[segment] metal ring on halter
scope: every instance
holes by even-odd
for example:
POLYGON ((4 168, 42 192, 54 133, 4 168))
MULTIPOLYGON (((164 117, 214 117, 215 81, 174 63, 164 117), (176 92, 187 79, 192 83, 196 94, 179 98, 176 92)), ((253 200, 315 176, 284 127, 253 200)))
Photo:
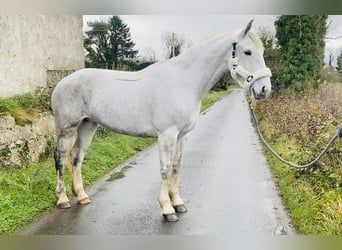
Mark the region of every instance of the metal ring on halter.
POLYGON ((252 81, 254 77, 253 75, 249 75, 246 79, 246 80, 248 83, 252 81))

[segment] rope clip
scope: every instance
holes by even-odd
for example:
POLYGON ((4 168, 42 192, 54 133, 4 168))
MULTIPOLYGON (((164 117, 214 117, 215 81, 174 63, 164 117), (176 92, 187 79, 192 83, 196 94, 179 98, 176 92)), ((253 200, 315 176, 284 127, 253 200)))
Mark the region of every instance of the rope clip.
POLYGON ((342 139, 342 127, 339 128, 337 133, 339 138, 342 139))

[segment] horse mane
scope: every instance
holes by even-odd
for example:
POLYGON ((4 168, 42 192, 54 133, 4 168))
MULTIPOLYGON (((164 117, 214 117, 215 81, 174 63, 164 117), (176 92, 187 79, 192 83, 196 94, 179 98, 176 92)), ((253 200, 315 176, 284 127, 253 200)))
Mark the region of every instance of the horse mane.
POLYGON ((205 48, 206 46, 212 42, 214 42, 228 37, 230 34, 225 33, 212 37, 210 37, 199 42, 193 45, 187 50, 183 53, 180 55, 186 55, 184 54, 190 53, 194 50, 205 48))
MULTIPOLYGON (((216 36, 205 39, 200 42, 195 44, 188 49, 183 53, 178 56, 172 58, 169 60, 176 60, 176 59, 187 55, 187 54, 199 49, 200 50, 204 48, 209 44, 216 41, 230 37, 234 40, 234 37, 239 35, 241 32, 241 30, 231 33, 226 33, 220 34, 216 36)), ((258 35, 257 35, 253 32, 247 32, 246 37, 250 39, 256 46, 257 50, 259 50, 264 51, 264 47, 262 42, 258 35)))
MULTIPOLYGON (((216 41, 227 38, 231 35, 233 40, 233 38, 235 33, 225 33, 223 34, 217 35, 217 36, 205 39, 198 43, 197 43, 189 48, 186 52, 176 57, 171 58, 171 59, 166 61, 180 60, 182 57, 194 51, 199 49, 200 50, 204 48, 209 44, 216 41)), ((146 74, 146 72, 152 65, 149 66, 139 71, 121 71, 113 70, 112 73, 115 79, 119 80, 130 81, 136 81, 142 79, 146 74)), ((257 46, 255 47, 259 50, 264 50, 264 48, 263 44, 261 40, 256 34, 252 32, 249 32, 245 35, 257 46)), ((236 33, 240 35, 240 32, 236 33)))

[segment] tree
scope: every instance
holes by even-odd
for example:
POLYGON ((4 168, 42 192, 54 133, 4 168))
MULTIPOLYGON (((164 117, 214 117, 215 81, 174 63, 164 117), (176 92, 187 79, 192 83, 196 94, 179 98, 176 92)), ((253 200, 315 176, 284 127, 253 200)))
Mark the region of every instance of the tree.
POLYGON ((156 52, 153 48, 149 47, 150 48, 147 48, 140 54, 139 59, 140 62, 146 62, 155 63, 157 61, 156 52))
POLYGON ((141 70, 153 64, 157 61, 156 54, 155 50, 151 48, 147 48, 143 53, 143 56, 140 55, 138 62, 135 68, 137 70, 141 70))
POLYGON ((108 36, 109 26, 107 23, 100 21, 96 21, 92 22, 89 22, 88 25, 90 28, 90 30, 86 32, 86 36, 84 39, 84 47, 87 53, 86 56, 86 67, 107 68, 107 64, 108 36))
POLYGON ((312 87, 310 86, 317 87, 322 76, 322 73, 324 61, 324 49, 325 45, 324 38, 326 33, 327 27, 326 28, 327 15, 282 15, 275 21, 276 31, 276 35, 280 49, 280 66, 278 78, 281 87, 287 87, 295 84, 301 88, 312 87))
POLYGON ((97 21, 88 23, 90 30, 86 32, 86 36, 84 40, 84 46, 87 53, 86 56, 86 67, 91 67, 113 69, 132 69, 134 68, 136 56, 139 51, 134 49, 135 44, 132 40, 129 28, 120 18, 119 16, 112 16, 108 22, 97 21))
POLYGON ((218 80, 212 88, 211 90, 227 90, 229 85, 234 84, 234 82, 235 82, 231 76, 230 72, 227 72, 218 80))
POLYGON ((179 34, 178 34, 171 32, 166 32, 163 37, 163 41, 167 51, 166 57, 169 59, 173 57, 178 56, 181 52, 185 44, 185 39, 179 34))
POLYGON ((264 59, 266 64, 270 69, 272 73, 271 81, 273 86, 276 88, 274 89, 279 89, 279 87, 278 76, 280 67, 279 63, 280 57, 279 49, 277 46, 277 42, 274 34, 268 29, 264 27, 261 27, 258 32, 260 38, 264 46, 264 59))
POLYGON ((131 65, 137 54, 139 50, 134 50, 135 43, 132 40, 129 28, 122 20, 119 16, 112 16, 109 21, 109 47, 108 51, 109 61, 112 67, 112 69, 116 69, 121 67, 124 65, 131 65))
POLYGON ((342 73, 342 49, 340 54, 337 58, 337 65, 336 69, 341 75, 342 73))

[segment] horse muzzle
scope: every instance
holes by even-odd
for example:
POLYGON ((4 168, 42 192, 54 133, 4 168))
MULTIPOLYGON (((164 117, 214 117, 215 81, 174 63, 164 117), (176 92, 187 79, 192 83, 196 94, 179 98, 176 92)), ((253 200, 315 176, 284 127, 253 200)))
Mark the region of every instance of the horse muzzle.
POLYGON ((265 85, 263 86, 262 86, 260 91, 256 91, 254 87, 252 85, 251 88, 251 92, 252 92, 255 99, 258 100, 267 99, 269 96, 271 92, 270 88, 269 90, 265 85))
POLYGON ((271 85, 270 78, 272 74, 269 68, 264 68, 253 73, 249 72, 239 65, 238 65, 234 68, 231 71, 233 79, 237 80, 243 88, 251 90, 250 91, 256 100, 259 100, 268 98, 271 92, 271 85))
POLYGON ((271 84, 270 77, 268 76, 267 76, 259 78, 256 82, 255 80, 249 87, 250 87, 250 91, 253 95, 256 100, 259 100, 266 99, 270 96, 271 92, 272 85, 271 84))

